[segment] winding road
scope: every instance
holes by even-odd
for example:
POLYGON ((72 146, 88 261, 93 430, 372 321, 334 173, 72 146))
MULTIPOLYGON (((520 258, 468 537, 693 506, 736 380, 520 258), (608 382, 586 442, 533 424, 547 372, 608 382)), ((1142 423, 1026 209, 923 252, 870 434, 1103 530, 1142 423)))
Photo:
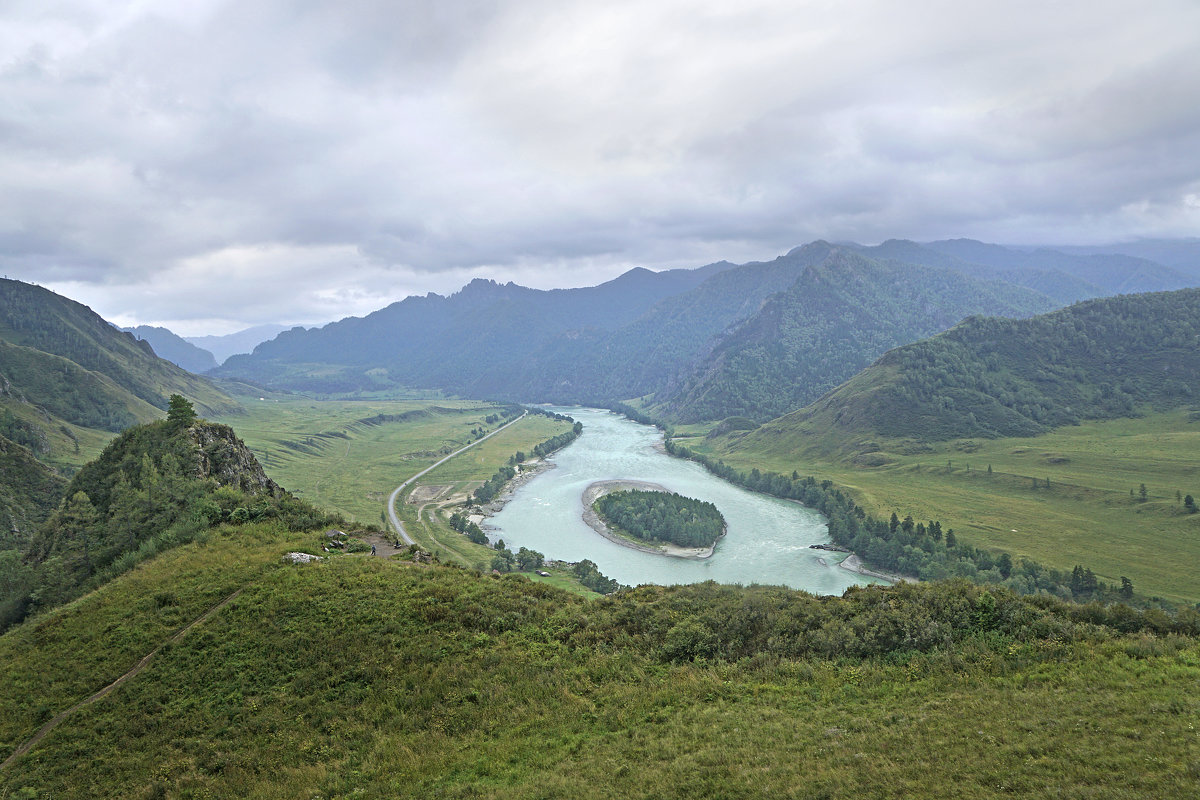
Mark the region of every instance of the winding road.
POLYGON ((387 502, 387 513, 391 524, 406 544, 412 545, 416 542, 408 535, 395 510, 395 503, 398 496, 401 492, 416 480, 456 456, 504 430, 524 418, 529 412, 525 411, 518 417, 471 443, 455 451, 411 477, 398 486, 390 495, 387 502))

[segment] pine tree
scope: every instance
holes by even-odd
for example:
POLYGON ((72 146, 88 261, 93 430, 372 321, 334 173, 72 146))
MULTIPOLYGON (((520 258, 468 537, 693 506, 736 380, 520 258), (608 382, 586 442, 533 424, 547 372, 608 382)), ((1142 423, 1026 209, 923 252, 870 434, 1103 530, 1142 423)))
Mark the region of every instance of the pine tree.
POLYGON ((169 399, 169 403, 167 420, 171 424, 181 428, 189 427, 198 418, 194 406, 180 394, 172 394, 169 399))

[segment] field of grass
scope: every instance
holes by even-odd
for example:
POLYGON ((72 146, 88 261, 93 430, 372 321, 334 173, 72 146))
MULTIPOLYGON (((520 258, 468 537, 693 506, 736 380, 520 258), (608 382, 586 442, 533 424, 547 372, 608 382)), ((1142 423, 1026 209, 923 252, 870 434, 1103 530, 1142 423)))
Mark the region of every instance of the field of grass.
MULTIPOLYGON (((438 554, 444 559, 482 570, 488 570, 495 553, 489 547, 470 542, 466 537, 450 528, 448 521, 450 512, 441 504, 452 497, 457 503, 490 477, 518 451, 529 454, 536 445, 568 430, 569 424, 540 416, 529 416, 423 476, 417 484, 398 498, 397 511, 407 531, 422 547, 438 554), (436 487, 440 490, 438 500, 412 502, 414 494, 419 497, 423 487, 436 487)), ((592 595, 568 577, 560 576, 562 581, 573 582, 575 590, 592 595)))
MULTIPOLYGON (((313 536, 248 526, 218 530, 207 542, 179 547, 82 599, 0 636, 6 680, 0 687, 0 745, 6 755, 49 717, 106 684, 235 588, 244 590, 231 604, 152 658, 145 670, 106 697, 73 713, 34 749, 0 772, 0 797, 507 798, 665 798, 1050 797, 1079 799, 1189 797, 1200 791, 1199 644, 1187 636, 1128 634, 1040 617, 1050 627, 976 633, 922 652, 897 649, 882 657, 818 657, 756 652, 739 659, 671 660, 672 621, 684 606, 700 621, 740 608, 750 616, 727 623, 748 635, 761 620, 838 606, 841 599, 808 600, 781 589, 652 588, 594 603, 514 576, 495 578, 456 568, 418 566, 380 558, 344 556, 306 567, 280 564, 281 552, 311 543, 313 536)), ((884 623, 885 609, 846 623, 863 633, 884 623)), ((818 635, 799 627, 771 645, 818 635)), ((918 601, 931 587, 909 591, 918 601)))
MULTIPOLYGON (((319 507, 342 514, 352 521, 381 524, 385 500, 396 485, 474 439, 473 430, 494 430, 505 421, 485 422, 488 416, 498 414, 499 406, 415 393, 411 396, 354 400, 317 400, 295 395, 270 395, 262 399, 241 397, 247 414, 226 418, 259 459, 269 475, 281 485, 319 507), (364 422, 382 416, 398 417, 407 414, 403 420, 364 422)), ((486 546, 476 545, 451 528, 439 505, 449 497, 465 497, 519 451, 529 454, 534 446, 569 429, 568 424, 537 415, 530 415, 430 472, 398 499, 397 510, 409 534, 424 548, 449 561, 484 570, 489 569, 494 552, 486 546), (425 487, 438 487, 437 498, 410 504, 408 498, 425 487)), ((573 581, 562 574, 555 580, 566 585, 573 581)), ((574 581, 575 591, 587 592, 574 581)))
POLYGON ((870 511, 885 518, 893 512, 920 520, 939 519, 966 543, 1029 556, 1049 566, 1070 570, 1076 563, 1092 568, 1104 581, 1119 584, 1121 576, 1129 576, 1138 592, 1192 603, 1200 601, 1200 514, 1187 514, 1175 494, 1200 496, 1200 423, 1190 422, 1188 412, 1179 411, 1063 428, 1035 438, 954 440, 907 455, 897 443, 879 440, 880 452, 869 455, 883 466, 859 466, 821 441, 805 448, 782 438, 755 440, 753 448, 727 440, 688 439, 688 446, 742 468, 812 475, 850 489, 856 500, 870 511), (1145 503, 1139 495, 1142 483, 1148 491, 1145 503))
POLYGON ((379 523, 387 494, 403 480, 473 439, 472 429, 493 429, 502 423, 486 424, 485 417, 499 413, 497 405, 416 394, 410 397, 364 400, 318 400, 296 395, 272 395, 263 400, 242 398, 247 413, 219 420, 233 426, 276 482, 317 506, 363 523, 379 523), (413 411, 413 417, 399 421, 371 422, 382 415, 395 417, 413 411))

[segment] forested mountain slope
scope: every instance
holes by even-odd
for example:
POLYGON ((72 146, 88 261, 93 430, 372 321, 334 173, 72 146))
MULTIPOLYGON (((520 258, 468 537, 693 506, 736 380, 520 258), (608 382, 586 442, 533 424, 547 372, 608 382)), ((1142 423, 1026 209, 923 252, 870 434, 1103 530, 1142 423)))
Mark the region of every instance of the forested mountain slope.
POLYGON ((1122 296, 1084 302, 1059 311, 1024 320, 973 317, 941 335, 891 351, 847 383, 806 408, 772 422, 746 437, 746 446, 762 437, 803 436, 805 430, 840 430, 848 436, 870 434, 934 442, 959 437, 1029 436, 1083 420, 1135 415, 1144 407, 1167 408, 1193 403, 1200 394, 1200 288, 1170 292, 1122 296))
POLYGON ((476 279, 452 296, 410 297, 362 318, 349 318, 312 330, 293 329, 259 345, 253 354, 232 356, 215 374, 320 391, 342 391, 396 384, 442 388, 474 396, 488 395, 495 390, 487 375, 499 375, 511 394, 514 387, 512 371, 550 340, 568 331, 612 330, 636 318, 661 298, 684 291, 730 265, 716 264, 697 270, 673 270, 657 274, 638 268, 600 286, 546 291, 476 279), (311 369, 319 363, 335 369, 311 369))
POLYGON ((662 398, 670 395, 687 379, 724 330, 756 313, 767 298, 793 284, 808 267, 823 261, 834 248, 826 242, 813 242, 768 262, 751 262, 719 272, 691 290, 662 300, 638 319, 613 332, 560 337, 524 361, 505 388, 510 392, 523 387, 530 399, 542 398, 560 402, 592 402, 628 398, 654 393, 662 398))
MULTIPOLYGON (((26 543, 34 528, 45 519, 57 505, 64 493, 67 481, 35 457, 29 449, 0 435, 0 509, 0 559, 3 552, 19 549, 26 543)), ((0 566, 0 575, 5 570, 0 566)))
POLYGON ((156 356, 150 346, 117 329, 87 307, 41 287, 3 278, 0 282, 0 340, 67 359, 82 368, 108 377, 117 386, 152 406, 165 410, 168 396, 177 393, 187 396, 206 414, 226 414, 237 410, 237 403, 206 380, 156 356))
POLYGON ((1029 252, 963 240, 925 245, 895 239, 874 247, 813 242, 768 262, 711 265, 700 270, 658 273, 636 270, 599 287, 547 292, 477 280, 452 296, 412 297, 360 319, 352 318, 314 330, 285 332, 250 355, 231 358, 217 373, 289 388, 336 392, 404 385, 514 400, 601 403, 647 397, 657 413, 688 421, 738 415, 763 419, 794 409, 840 382, 888 348, 939 331, 972 313, 1025 316, 1082 298, 1131 289, 1185 286, 1190 278, 1154 262, 1122 255, 1069 255, 1048 251, 1029 252))
POLYGON ((140 339, 149 342, 157 355, 190 372, 203 373, 217 366, 217 362, 212 353, 189 342, 166 328, 146 325, 122 329, 140 339))
POLYGON ((1055 304, 1046 296, 1005 282, 976 280, 951 269, 871 259, 848 249, 836 248, 819 263, 806 268, 798 280, 787 289, 770 297, 755 315, 726 334, 666 407, 674 418, 685 423, 743 415, 760 421, 776 417, 814 400, 865 367, 886 350, 944 330, 970 314, 1025 316, 1050 310, 1055 304))

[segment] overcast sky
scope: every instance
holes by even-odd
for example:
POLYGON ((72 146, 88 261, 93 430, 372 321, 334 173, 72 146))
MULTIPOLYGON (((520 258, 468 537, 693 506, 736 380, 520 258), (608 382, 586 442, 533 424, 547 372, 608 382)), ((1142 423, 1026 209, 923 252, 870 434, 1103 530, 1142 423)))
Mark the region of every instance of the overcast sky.
POLYGON ((170 1, 2 0, 0 9, 0 271, 74 297, 119 324, 163 324, 185 335, 224 333, 261 322, 315 323, 368 312, 412 293, 451 292, 476 275, 543 288, 595 284, 634 266, 661 268, 769 258, 807 241, 969 237, 1005 243, 1096 243, 1147 236, 1193 236, 1200 232, 1200 1, 974 2, 970 0, 689 1, 456 0, 178 0, 170 1))

